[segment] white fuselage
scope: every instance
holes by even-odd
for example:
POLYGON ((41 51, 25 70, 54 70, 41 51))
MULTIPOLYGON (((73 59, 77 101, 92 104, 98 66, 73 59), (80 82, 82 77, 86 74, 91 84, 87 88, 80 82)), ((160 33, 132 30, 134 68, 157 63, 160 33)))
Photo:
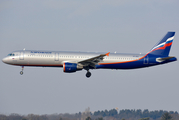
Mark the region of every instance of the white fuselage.
MULTIPOLYGON (((44 51, 26 50, 22 50, 20 51, 16 51, 10 54, 5 58, 3 60, 5 63, 13 65, 24 66, 34 66, 53 67, 62 67, 64 62, 77 63, 84 60, 89 59, 98 55, 103 54, 101 53, 82 52, 72 52, 54 51, 44 51)), ((136 60, 145 55, 137 54, 126 54, 110 53, 110 56, 105 56, 103 60, 98 63, 109 63, 122 62, 136 60)))
POLYGON ((157 43, 147 54, 129 54, 109 53, 111 52, 106 53, 102 53, 80 52, 75 52, 53 51, 45 51, 29 50, 25 50, 15 51, 11 53, 1 61, 5 62, 4 63, 12 65, 22 66, 22 70, 20 73, 22 76, 24 66, 32 66, 51 67, 63 67, 63 71, 67 73, 70 73, 78 71, 83 69, 87 70, 86 78, 91 76, 90 69, 132 69, 148 67, 156 65, 164 64, 178 60, 176 59, 178 58, 171 56, 169 56, 170 49, 174 38, 175 32, 168 32, 164 37, 164 38, 157 43))

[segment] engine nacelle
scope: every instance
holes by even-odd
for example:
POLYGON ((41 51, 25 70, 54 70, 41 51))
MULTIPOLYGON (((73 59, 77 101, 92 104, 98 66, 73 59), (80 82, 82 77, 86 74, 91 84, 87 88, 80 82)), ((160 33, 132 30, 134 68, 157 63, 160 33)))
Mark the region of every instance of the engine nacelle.
POLYGON ((83 68, 83 66, 79 64, 75 63, 65 63, 64 62, 63 67, 64 72, 69 72, 67 73, 75 72, 79 70, 82 70, 83 68))

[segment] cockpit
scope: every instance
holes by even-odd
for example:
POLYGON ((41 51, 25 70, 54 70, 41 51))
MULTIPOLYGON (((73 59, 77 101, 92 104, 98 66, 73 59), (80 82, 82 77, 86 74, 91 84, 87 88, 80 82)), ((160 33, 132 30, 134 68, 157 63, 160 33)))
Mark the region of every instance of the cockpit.
POLYGON ((8 53, 7 57, 3 58, 2 61, 7 64, 12 64, 13 62, 18 60, 19 59, 18 54, 20 53, 16 52, 13 52, 9 54, 8 53))
POLYGON ((10 54, 7 55, 9 56, 15 56, 15 54, 14 53, 10 53, 10 54))

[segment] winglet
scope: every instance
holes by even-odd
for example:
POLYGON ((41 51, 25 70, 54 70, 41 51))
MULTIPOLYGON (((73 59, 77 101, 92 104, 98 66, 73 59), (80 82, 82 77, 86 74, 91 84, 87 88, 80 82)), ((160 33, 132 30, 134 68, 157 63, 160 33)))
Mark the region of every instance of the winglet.
POLYGON ((104 55, 109 56, 110 52, 109 52, 104 55))

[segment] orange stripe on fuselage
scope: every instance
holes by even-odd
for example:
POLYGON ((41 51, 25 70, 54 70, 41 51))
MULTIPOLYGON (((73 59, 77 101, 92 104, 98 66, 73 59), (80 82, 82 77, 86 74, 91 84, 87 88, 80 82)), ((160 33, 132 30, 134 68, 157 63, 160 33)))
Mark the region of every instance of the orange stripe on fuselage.
POLYGON ((136 60, 127 61, 119 62, 107 63, 99 63, 99 65, 103 65, 112 64, 119 64, 132 62, 137 61, 144 58, 145 56, 142 57, 136 60))
POLYGON ((144 56, 136 60, 126 61, 122 62, 118 62, 108 63, 99 63, 99 65, 103 65, 112 64, 120 64, 125 63, 134 62, 140 60, 144 58, 150 53, 156 50, 165 49, 167 47, 171 46, 172 45, 172 41, 171 43, 168 43, 163 46, 164 47, 157 48, 151 51, 144 56))

